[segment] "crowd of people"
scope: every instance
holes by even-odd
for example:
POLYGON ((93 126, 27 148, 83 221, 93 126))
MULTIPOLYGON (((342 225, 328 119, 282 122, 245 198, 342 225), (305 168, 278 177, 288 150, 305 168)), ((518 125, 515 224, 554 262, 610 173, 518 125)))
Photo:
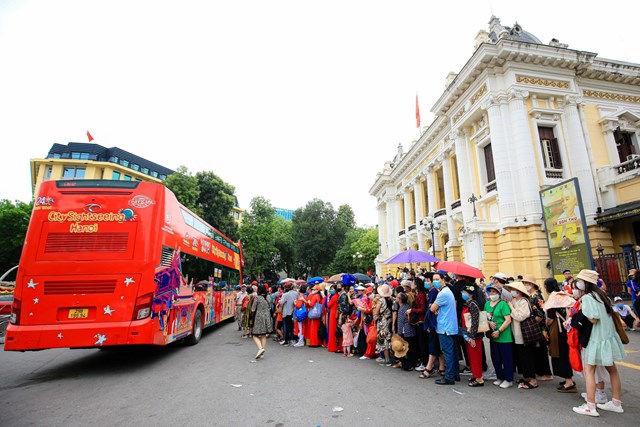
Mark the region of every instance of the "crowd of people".
MULTIPOLYGON (((344 275, 337 283, 327 283, 320 279, 309 282, 287 282, 273 288, 256 282, 236 288, 236 319, 243 338, 252 338, 258 349, 256 359, 264 358, 268 336, 283 346, 323 348, 348 358, 358 354, 360 361, 374 360, 383 366, 418 372, 420 380, 434 378, 437 385, 453 385, 468 375, 468 387, 484 387, 487 381, 502 389, 516 387, 526 390, 536 390, 539 381, 551 381, 556 377, 561 379, 557 387, 558 393, 578 393, 574 372, 583 372, 585 380, 584 404, 573 408, 579 415, 600 416, 598 409, 622 414, 620 377, 614 362, 623 361, 626 332, 640 326, 639 315, 617 298, 612 305, 595 270, 582 270, 575 277, 567 270, 563 283, 549 277, 541 287, 532 275, 519 276, 515 280, 502 273, 495 273, 487 282, 442 271, 407 271, 398 280, 389 276, 383 282, 359 283, 352 275, 344 275), (604 383, 608 376, 613 398, 608 398, 604 383), (487 366, 485 339, 493 367, 487 366)), ((634 271, 629 280, 637 284, 640 275, 634 271)), ((640 290, 632 289, 636 296, 640 298, 640 290)))

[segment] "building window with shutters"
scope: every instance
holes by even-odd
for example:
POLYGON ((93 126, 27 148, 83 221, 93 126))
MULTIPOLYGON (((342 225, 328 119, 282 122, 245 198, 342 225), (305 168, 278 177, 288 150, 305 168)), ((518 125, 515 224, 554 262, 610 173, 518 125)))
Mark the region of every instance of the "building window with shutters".
POLYGON ((551 127, 538 126, 538 132, 540 140, 540 146, 545 174, 546 178, 563 178, 563 170, 562 161, 559 148, 558 141, 554 134, 554 129, 551 127))
POLYGON ((494 161, 492 151, 492 146, 490 142, 481 149, 483 154, 484 160, 484 168, 486 180, 485 184, 485 188, 487 193, 493 191, 497 189, 497 185, 495 177, 495 172, 494 161))
POLYGON ((624 173, 631 170, 640 169, 640 157, 637 142, 636 135, 629 132, 622 131, 618 127, 613 133, 614 138, 616 145, 616 149, 618 153, 620 163, 617 167, 618 173, 624 173))

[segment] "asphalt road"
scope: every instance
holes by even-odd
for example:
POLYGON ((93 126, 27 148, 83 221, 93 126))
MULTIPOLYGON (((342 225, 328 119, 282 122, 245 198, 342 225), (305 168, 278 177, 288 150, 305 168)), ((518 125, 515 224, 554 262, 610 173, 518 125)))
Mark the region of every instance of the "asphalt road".
MULTIPOLYGON (((0 426, 127 426, 132 425, 183 426, 328 426, 457 425, 464 424, 487 425, 597 425, 638 426, 640 411, 640 332, 632 332, 625 366, 619 367, 622 376, 624 415, 602 412, 599 419, 575 415, 570 408, 581 404, 580 394, 560 394, 555 391, 557 382, 542 383, 537 390, 500 389, 487 382, 486 387, 473 389, 466 386, 465 379, 455 386, 436 386, 433 379, 420 380, 415 372, 405 372, 379 365, 374 361, 360 361, 356 357, 348 359, 321 349, 283 347, 269 340, 264 360, 253 360, 257 349, 251 340, 241 339, 235 324, 227 323, 206 332, 201 342, 193 347, 181 346, 133 348, 106 351, 94 350, 51 350, 27 353, 0 352, 0 426)), ((578 378, 580 391, 584 391, 583 381, 578 378)))

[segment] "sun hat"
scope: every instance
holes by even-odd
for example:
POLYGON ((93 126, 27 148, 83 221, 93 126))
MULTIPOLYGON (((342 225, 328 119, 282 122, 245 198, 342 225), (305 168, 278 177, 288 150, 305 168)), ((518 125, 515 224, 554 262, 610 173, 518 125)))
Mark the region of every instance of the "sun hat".
POLYGON ((597 283, 599 276, 599 275, 596 271, 585 269, 584 269, 580 271, 576 277, 576 279, 595 284, 597 283))
POLYGON ((408 342, 403 339, 400 335, 394 334, 391 338, 391 347, 395 357, 400 358, 404 357, 408 353, 409 346, 408 342))
POLYGON ((412 281, 408 280, 403 280, 401 283, 402 286, 404 287, 408 287, 410 288, 412 284, 412 281))
POLYGON ((525 274, 522 280, 520 280, 524 283, 528 283, 533 285, 537 287, 535 288, 539 288, 539 287, 534 276, 530 274, 525 274))
POLYGON ((508 280, 508 278, 506 274, 501 272, 498 272, 493 275, 493 278, 499 279, 500 281, 507 282, 508 280))
POLYGON ((505 288, 509 290, 516 290, 521 292, 526 296, 530 295, 529 294, 523 282, 511 282, 511 283, 505 284, 504 287, 505 288))
POLYGON ((621 297, 620 296, 617 296, 614 298, 614 302, 621 301, 623 301, 621 297))
POLYGON ((378 286, 377 292, 383 297, 389 297, 392 295, 392 291, 390 286, 386 284, 385 284, 378 286))
POLYGON ((357 291, 361 291, 367 289, 364 286, 360 285, 356 286, 354 289, 357 291))
POLYGON ((502 294, 502 286, 498 284, 490 284, 486 286, 486 290, 489 291, 490 289, 494 289, 500 294, 502 294))

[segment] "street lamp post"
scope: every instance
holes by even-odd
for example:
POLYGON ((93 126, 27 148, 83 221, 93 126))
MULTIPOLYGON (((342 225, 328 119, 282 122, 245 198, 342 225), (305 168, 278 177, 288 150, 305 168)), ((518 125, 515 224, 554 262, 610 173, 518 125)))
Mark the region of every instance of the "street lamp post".
POLYGON ((361 259, 363 255, 362 255, 359 251, 352 255, 352 256, 356 265, 356 272, 360 271, 359 270, 359 264, 361 259))
POLYGON ((431 232, 432 255, 435 256, 435 231, 440 229, 440 225, 441 224, 436 221, 435 221, 434 217, 429 215, 430 216, 425 217, 423 221, 423 223, 426 229, 427 230, 431 232))

